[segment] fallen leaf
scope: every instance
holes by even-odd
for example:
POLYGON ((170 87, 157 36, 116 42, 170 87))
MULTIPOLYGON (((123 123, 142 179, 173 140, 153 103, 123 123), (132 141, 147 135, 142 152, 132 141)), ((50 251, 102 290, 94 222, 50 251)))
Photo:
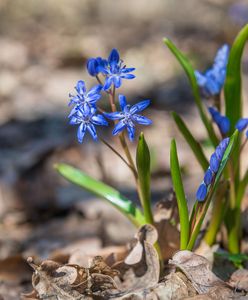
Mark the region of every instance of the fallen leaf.
POLYGON ((246 269, 240 269, 236 271, 232 274, 232 275, 229 281, 229 284, 234 288, 237 290, 242 290, 246 292, 248 292, 248 270, 246 269))

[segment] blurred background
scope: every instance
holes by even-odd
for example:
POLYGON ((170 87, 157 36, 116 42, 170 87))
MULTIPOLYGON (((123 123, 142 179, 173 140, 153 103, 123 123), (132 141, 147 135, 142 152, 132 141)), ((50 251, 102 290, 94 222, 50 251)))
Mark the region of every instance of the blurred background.
MULTIPOLYGON (((123 193, 131 198, 136 199, 133 183, 128 168, 103 145, 95 143, 88 139, 80 146, 76 139, 76 128, 68 126, 68 94, 73 91, 75 85, 78 80, 85 80, 89 88, 96 82, 87 74, 85 64, 88 58, 99 56, 107 57, 112 48, 117 48, 128 67, 135 67, 136 80, 126 81, 118 92, 124 93, 131 102, 148 98, 152 100, 151 106, 145 114, 154 121, 154 125, 144 129, 145 135, 152 151, 153 185, 153 198, 155 202, 166 197, 171 188, 169 173, 169 146, 171 137, 176 137, 178 145, 180 160, 183 167, 185 187, 189 200, 193 197, 200 180, 201 171, 170 117, 170 111, 174 110, 180 113, 198 139, 204 141, 206 134, 196 111, 187 79, 178 63, 163 43, 161 38, 169 37, 190 59, 195 68, 203 71, 211 65, 217 49, 224 43, 231 44, 235 36, 242 26, 248 22, 248 2, 231 0, 152 0, 125 0, 120 1, 106 0, 39 0, 0 0, 0 260, 21 253, 46 257, 53 251, 62 247, 66 247, 79 239, 88 238, 88 245, 96 248, 109 243, 122 243, 133 235, 133 228, 122 220, 120 226, 124 229, 122 238, 114 229, 116 220, 120 221, 119 214, 114 214, 112 208, 87 193, 72 186, 59 177, 53 168, 54 163, 63 161, 78 167, 96 178, 101 179, 120 189, 123 193)), ((243 61, 245 110, 247 116, 247 90, 248 54, 246 48, 243 61)), ((110 142, 114 141, 111 136, 111 131, 99 132, 110 142)))

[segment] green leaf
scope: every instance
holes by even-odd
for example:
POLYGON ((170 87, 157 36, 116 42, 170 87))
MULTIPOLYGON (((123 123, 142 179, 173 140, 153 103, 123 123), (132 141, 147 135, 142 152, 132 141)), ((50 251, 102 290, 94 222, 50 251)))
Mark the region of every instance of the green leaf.
POLYGON ((247 261, 248 261, 248 256, 245 254, 240 253, 238 254, 232 254, 223 252, 215 252, 214 254, 217 258, 218 256, 224 259, 226 259, 233 263, 235 267, 239 268, 243 268, 243 264, 247 261))
POLYGON ((207 170, 209 163, 205 155, 204 154, 201 146, 196 140, 191 133, 182 119, 177 113, 173 112, 172 111, 172 115, 176 123, 178 128, 182 134, 189 145, 195 156, 202 168, 204 172, 207 170))
POLYGON ((245 191, 248 184, 248 170, 247 170, 243 178, 239 183, 237 194, 237 208, 239 208, 240 209, 243 197, 244 197, 245 191))
POLYGON ((144 217, 142 213, 130 200, 126 198, 113 188, 107 185, 100 181, 96 180, 89 176, 84 173, 78 169, 66 164, 55 164, 55 169, 65 178, 76 185, 85 189, 96 195, 101 197, 106 200, 110 203, 120 211, 136 226, 140 226, 145 224, 144 217))
POLYGON ((191 233, 190 239, 187 248, 188 250, 192 250, 194 246, 195 242, 200 230, 203 221, 211 201, 218 187, 219 182, 222 175, 232 152, 237 144, 238 136, 238 132, 237 129, 231 137, 229 143, 221 161, 219 169, 215 177, 214 183, 209 187, 208 193, 206 198, 204 202, 201 202, 201 203, 197 201, 194 206, 190 219, 190 227, 192 227, 193 220, 197 220, 194 226, 194 230, 191 233), (198 217, 197 215, 200 210, 200 216, 198 217))
POLYGON ((197 107, 199 111, 200 115, 201 118, 211 140, 214 146, 217 146, 218 142, 218 139, 215 134, 212 124, 208 118, 206 114, 205 110, 200 97, 199 90, 194 72, 194 70, 190 63, 184 54, 182 54, 170 40, 166 38, 164 38, 164 42, 168 47, 174 55, 183 68, 190 82, 194 97, 194 100, 197 107))
MULTIPOLYGON (((227 67, 227 71, 224 89, 225 98, 226 114, 230 121, 231 132, 235 129, 235 125, 238 120, 242 117, 242 85, 241 62, 242 56, 244 48, 248 38, 248 24, 241 29, 234 42, 231 49, 227 67)), ((236 182, 235 183, 237 188, 240 175, 240 171, 239 164, 240 162, 239 157, 240 143, 240 139, 239 139, 237 147, 234 152, 233 155, 234 168, 237 170, 236 182)))
POLYGON ((188 243, 189 235, 189 220, 187 203, 184 191, 183 183, 182 181, 179 163, 178 159, 176 143, 174 139, 171 141, 170 154, 170 167, 173 185, 177 200, 177 203, 179 212, 180 226, 180 249, 182 250, 186 249, 188 243))
POLYGON ((241 70, 241 61, 243 52, 246 42, 248 39, 248 23, 239 33, 236 38, 233 44, 231 49, 227 67, 227 71, 225 83, 224 87, 225 99, 226 111, 226 115, 229 119, 231 124, 231 130, 234 130, 236 122, 242 117, 242 94, 241 87, 242 89, 241 70))
POLYGON ((153 224, 153 220, 151 208, 151 201, 150 180, 150 154, 148 146, 145 140, 144 135, 142 132, 139 137, 136 154, 136 163, 138 174, 138 179, 140 199, 144 210, 144 215, 146 222, 153 224))

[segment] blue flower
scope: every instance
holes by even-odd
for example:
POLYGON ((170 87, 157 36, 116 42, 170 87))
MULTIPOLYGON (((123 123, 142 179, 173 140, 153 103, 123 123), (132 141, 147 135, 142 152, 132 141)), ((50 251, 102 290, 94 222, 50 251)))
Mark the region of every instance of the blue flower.
POLYGON ((89 105, 80 105, 75 112, 70 118, 70 124, 73 125, 79 125, 77 133, 77 136, 79 143, 82 143, 86 132, 87 131, 89 132, 94 140, 97 140, 97 135, 95 127, 95 125, 106 126, 108 126, 108 123, 102 115, 98 114, 96 114, 96 108, 88 106, 89 105))
POLYGON ((213 107, 209 107, 208 109, 210 114, 211 114, 213 120, 217 125, 218 126, 220 131, 222 135, 226 135, 229 132, 230 128, 230 119, 229 121, 228 117, 222 115, 213 107))
POLYGON ((105 76, 105 83, 103 87, 105 91, 109 89, 112 85, 112 84, 116 87, 114 88, 118 88, 120 87, 122 83, 122 79, 131 79, 135 78, 135 75, 129 73, 134 72, 135 68, 128 68, 124 65, 122 60, 121 60, 118 52, 117 49, 112 49, 112 50, 108 58, 108 60, 100 58, 101 57, 96 58, 92 58, 88 60, 87 64, 87 68, 90 75, 95 76, 101 73, 105 76))
POLYGON ((205 183, 203 181, 199 187, 196 193, 196 199, 200 202, 204 201, 206 197, 207 193, 207 187, 205 183))
POLYGON ((69 106, 74 105, 76 106, 72 109, 72 110, 69 116, 70 117, 76 112, 79 106, 86 105, 92 107, 96 107, 96 103, 101 97, 101 93, 102 87, 101 85, 97 85, 92 88, 87 92, 86 89, 85 82, 81 80, 79 81, 78 81, 75 87, 75 89, 77 93, 74 97, 74 95, 70 94, 70 99, 69 106))
POLYGON ((119 95, 119 101, 122 111, 118 112, 108 113, 103 114, 108 118, 112 120, 119 120, 119 121, 115 126, 113 131, 113 135, 116 135, 125 129, 127 129, 128 135, 130 140, 132 141, 134 140, 135 132, 135 123, 137 123, 143 125, 148 125, 153 124, 151 120, 141 115, 137 114, 138 113, 142 111, 150 104, 150 100, 144 100, 132 106, 128 104, 127 105, 126 98, 124 95, 119 95))
POLYGON ((242 118, 236 123, 235 128, 240 132, 244 130, 248 127, 248 118, 242 118))
POLYGON ((224 138, 217 147, 215 151, 211 156, 210 161, 210 165, 204 175, 204 179, 203 181, 200 185, 197 191, 196 195, 197 201, 201 202, 205 200, 207 194, 208 188, 214 181, 215 175, 218 171, 226 149, 228 145, 230 140, 229 138, 224 138))
POLYGON ((229 53, 229 46, 225 44, 218 50, 215 58, 213 66, 203 74, 198 71, 195 71, 196 80, 204 95, 204 96, 209 97, 219 94, 224 84, 226 75, 226 69, 228 61, 229 53))

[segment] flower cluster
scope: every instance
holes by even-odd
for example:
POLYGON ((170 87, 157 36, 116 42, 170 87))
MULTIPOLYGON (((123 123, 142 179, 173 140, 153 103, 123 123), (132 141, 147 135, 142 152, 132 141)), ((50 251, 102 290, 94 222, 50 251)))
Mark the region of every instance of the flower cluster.
POLYGON ((218 110, 213 107, 209 107, 208 110, 211 115, 213 120, 217 125, 222 135, 224 136, 229 132, 230 128, 230 121, 227 117, 220 114, 218 110))
POLYGON ((105 78, 105 82, 103 86, 103 90, 105 90, 105 91, 110 89, 112 85, 116 88, 120 87, 122 83, 122 79, 131 79, 135 78, 135 75, 129 73, 134 72, 135 68, 128 68, 124 65, 122 60, 120 58, 118 51, 115 49, 113 49, 110 54, 107 60, 100 57, 96 58, 90 58, 88 61, 87 65, 88 73, 92 76, 97 76, 100 72, 105 78))
POLYGON ((94 140, 98 139, 95 126, 108 126, 107 118, 115 121, 115 126, 113 131, 113 135, 116 135, 126 129, 130 140, 133 141, 135 136, 135 124, 150 125, 152 121, 138 113, 142 111, 150 104, 150 100, 144 100, 132 106, 128 104, 124 95, 119 95, 119 102, 122 111, 119 112, 113 111, 109 113, 103 112, 103 110, 99 107, 98 102, 101 98, 104 91, 111 95, 111 87, 118 88, 121 86, 123 79, 132 79, 136 77, 131 73, 136 69, 134 68, 127 68, 123 63, 117 50, 113 48, 107 60, 100 57, 96 58, 90 58, 87 63, 87 68, 89 75, 97 77, 98 82, 102 82, 99 77, 100 75, 104 78, 104 83, 93 86, 88 92, 84 81, 79 80, 75 86, 76 94, 69 94, 69 106, 73 106, 68 117, 70 125, 78 125, 77 137, 79 142, 82 143, 86 132, 88 131, 94 140), (117 124, 116 121, 120 121, 117 124))
POLYGON ((226 149, 229 143, 230 138, 224 138, 217 147, 214 153, 211 155, 210 160, 210 165, 209 167, 205 173, 203 181, 200 185, 196 193, 196 197, 199 202, 201 202, 205 200, 208 191, 208 187, 213 183, 215 176, 219 169, 220 165, 221 162, 226 149))
POLYGON ((205 97, 209 97, 220 94, 220 92, 224 84, 226 75, 226 70, 229 54, 229 46, 225 44, 218 51, 214 60, 214 65, 203 74, 198 71, 195 71, 195 74, 197 82, 202 92, 205 97))

